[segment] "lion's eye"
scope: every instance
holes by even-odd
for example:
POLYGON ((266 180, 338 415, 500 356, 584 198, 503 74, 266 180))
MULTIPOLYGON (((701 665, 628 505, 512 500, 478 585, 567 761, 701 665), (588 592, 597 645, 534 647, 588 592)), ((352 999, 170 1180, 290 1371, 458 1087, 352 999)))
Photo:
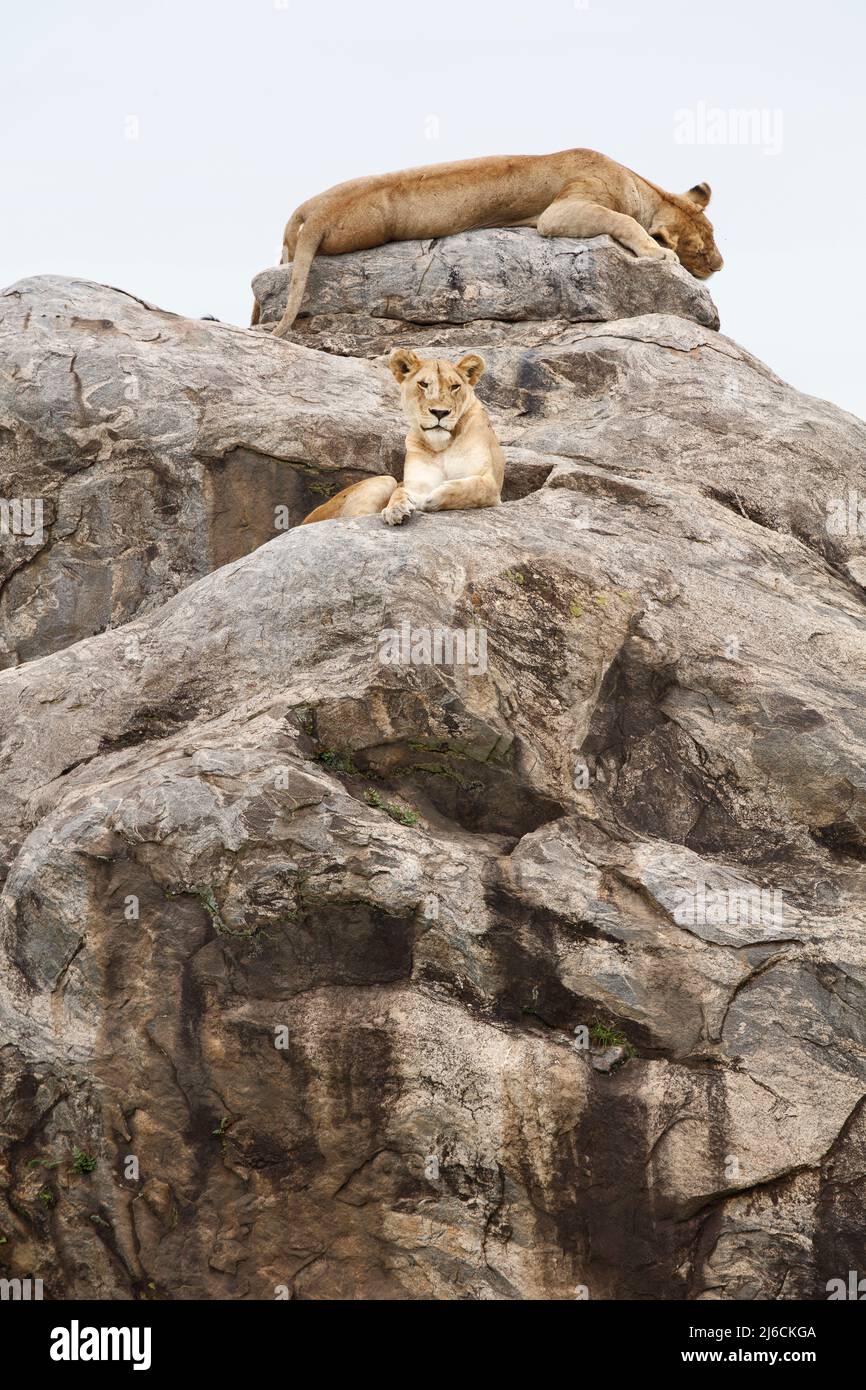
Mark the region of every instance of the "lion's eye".
POLYGON ((452 385, 451 389, 452 393, 458 392, 460 388, 459 383, 452 385))
POLYGON ((425 390, 429 389, 429 382, 422 381, 418 383, 420 389, 425 390))

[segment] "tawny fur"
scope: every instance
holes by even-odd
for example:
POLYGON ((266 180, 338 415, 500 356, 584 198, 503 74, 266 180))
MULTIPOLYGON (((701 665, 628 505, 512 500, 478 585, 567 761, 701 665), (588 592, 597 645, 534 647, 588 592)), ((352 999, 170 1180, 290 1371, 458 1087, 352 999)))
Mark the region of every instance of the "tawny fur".
POLYGON ((468 230, 509 226, 531 226, 544 236, 592 237, 606 232, 637 256, 678 260, 699 279, 721 268, 723 261, 715 245, 712 226, 702 212, 710 200, 710 187, 700 183, 682 196, 669 193, 604 155, 581 148, 540 156, 501 156, 446 163, 348 181, 314 197, 296 209, 285 229, 281 262, 292 263, 292 278, 285 312, 273 333, 284 337, 300 310, 311 265, 316 255, 337 255, 402 240, 441 237, 468 230))
POLYGON ((410 428, 406 438, 406 454, 402 484, 389 475, 371 477, 344 489, 305 518, 304 524, 380 513, 387 524, 399 525, 415 512, 491 507, 499 503, 504 475, 505 459, 485 411, 473 388, 486 366, 478 354, 467 354, 456 365, 441 359, 421 359, 409 349, 394 349, 388 363, 401 388, 401 400, 410 428))

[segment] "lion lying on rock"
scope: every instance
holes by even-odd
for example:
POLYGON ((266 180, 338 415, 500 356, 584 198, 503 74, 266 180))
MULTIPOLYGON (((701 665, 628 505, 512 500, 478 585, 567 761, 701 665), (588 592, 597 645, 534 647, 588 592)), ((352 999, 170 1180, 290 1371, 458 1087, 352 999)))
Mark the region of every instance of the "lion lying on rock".
MULTIPOLYGON (((285 228, 282 263, 293 263, 292 279, 285 312, 273 333, 284 337, 299 312, 312 262, 317 254, 334 255, 375 247, 393 241, 433 238, 470 230, 508 226, 532 226, 543 236, 592 237, 606 233, 640 257, 677 260, 698 278, 706 278, 724 264, 714 242, 712 226, 702 212, 711 198, 708 184, 700 183, 681 196, 669 193, 604 155, 582 148, 541 156, 493 157, 446 163, 349 181, 308 200, 296 210, 285 228)), ((255 302, 252 323, 259 322, 259 302, 255 302)))
POLYGON ((486 367, 478 354, 465 355, 456 365, 441 359, 421 359, 410 349, 397 348, 390 354, 389 365, 401 388, 402 407, 411 427, 406 439, 406 455, 402 485, 391 475, 371 477, 342 490, 307 516, 302 524, 381 513, 385 523, 398 526, 414 512, 481 508, 499 504, 505 460, 485 410, 473 389, 486 367))

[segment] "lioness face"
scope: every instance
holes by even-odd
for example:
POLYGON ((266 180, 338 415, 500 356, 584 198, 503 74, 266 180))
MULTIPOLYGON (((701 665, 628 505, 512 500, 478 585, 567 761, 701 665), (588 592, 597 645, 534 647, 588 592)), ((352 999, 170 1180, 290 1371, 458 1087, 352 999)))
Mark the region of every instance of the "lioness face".
POLYGON ((674 251, 680 261, 696 278, 704 279, 722 268, 723 260, 715 244, 712 225, 703 212, 711 197, 709 185, 702 183, 691 189, 678 200, 679 206, 670 204, 660 211, 658 221, 650 228, 650 233, 656 241, 674 251))
POLYGON ((400 385, 403 410, 409 423, 420 431, 426 444, 438 452, 448 447, 453 432, 462 416, 475 399, 474 386, 486 367, 483 359, 476 354, 466 355, 456 364, 440 359, 421 359, 413 350, 398 348, 391 352, 388 365, 400 385))

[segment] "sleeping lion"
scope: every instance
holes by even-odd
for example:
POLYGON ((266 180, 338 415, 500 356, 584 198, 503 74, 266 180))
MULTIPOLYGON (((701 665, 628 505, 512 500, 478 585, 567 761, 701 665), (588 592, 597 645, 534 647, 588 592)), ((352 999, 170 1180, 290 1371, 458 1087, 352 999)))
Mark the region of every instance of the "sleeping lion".
POLYGON ((406 437, 406 454, 402 484, 390 475, 377 475, 345 488, 307 516, 302 524, 381 513, 384 523, 400 525, 415 511, 426 512, 489 507, 499 503, 503 481, 505 460, 485 410, 473 389, 486 367, 482 358, 472 352, 455 364, 441 359, 421 359, 412 349, 393 349, 388 365, 401 387, 402 407, 411 427, 406 437))
MULTIPOLYGON (((714 242, 712 226, 703 213, 711 197, 707 183, 697 184, 682 196, 669 193, 604 155, 585 149, 574 149, 542 156, 498 156, 439 164, 344 182, 300 205, 286 225, 281 263, 293 263, 292 279, 285 312, 273 332, 284 337, 299 313, 312 261, 317 254, 334 255, 375 247, 393 241, 436 238, 468 230, 509 226, 534 226, 542 236, 587 238, 606 233, 639 257, 678 260, 696 277, 705 279, 724 264, 714 242)), ((255 301, 252 324, 259 322, 259 304, 255 301)))

